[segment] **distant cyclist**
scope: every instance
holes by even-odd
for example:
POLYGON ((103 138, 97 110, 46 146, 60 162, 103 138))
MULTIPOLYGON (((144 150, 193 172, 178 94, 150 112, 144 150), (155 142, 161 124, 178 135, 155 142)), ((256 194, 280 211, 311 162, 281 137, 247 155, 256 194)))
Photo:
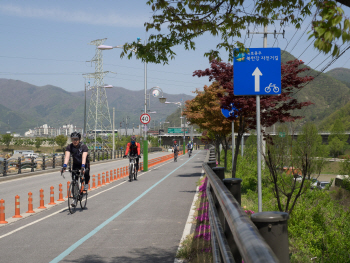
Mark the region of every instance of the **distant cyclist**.
POLYGON ((177 141, 174 141, 173 147, 172 150, 174 153, 174 160, 178 161, 177 160, 177 158, 179 150, 179 144, 178 146, 177 141))
POLYGON ((193 146, 193 142, 191 141, 189 141, 188 145, 187 143, 187 148, 190 153, 191 154, 192 154, 193 146))
MULTIPOLYGON (((88 147, 84 144, 81 141, 81 134, 77 132, 73 132, 71 135, 71 141, 73 142, 66 147, 64 164, 63 165, 61 172, 65 171, 70 158, 71 154, 73 158, 73 170, 81 170, 81 174, 82 174, 85 181, 84 191, 88 191, 88 185, 90 178, 90 162, 88 156, 88 147)), ((72 206, 74 205, 76 204, 72 204, 72 206)))
POLYGON ((131 136, 131 142, 127 144, 125 154, 123 157, 124 158, 126 158, 128 154, 129 153, 131 157, 132 156, 136 157, 136 173, 137 173, 139 166, 139 158, 141 158, 140 153, 140 144, 136 142, 136 138, 133 134, 133 136, 131 136), (130 153, 128 152, 130 151, 130 153))

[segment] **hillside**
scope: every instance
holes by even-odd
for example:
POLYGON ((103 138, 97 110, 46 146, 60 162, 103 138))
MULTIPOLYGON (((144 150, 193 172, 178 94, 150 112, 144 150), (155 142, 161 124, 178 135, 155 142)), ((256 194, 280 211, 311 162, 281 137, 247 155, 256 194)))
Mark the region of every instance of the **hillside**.
MULTIPOLYGON (((0 89, 2 93, 0 97, 0 114, 0 134, 9 130, 22 133, 25 131, 38 125, 48 124, 53 127, 58 127, 65 124, 73 123, 81 127, 83 126, 84 106, 84 91, 76 92, 68 92, 58 87, 49 85, 40 87, 16 80, 6 79, 0 79, 0 89), (10 112, 14 116, 9 118, 10 112)), ((128 121, 130 127, 139 125, 139 117, 144 106, 144 90, 136 91, 132 91, 119 87, 115 87, 107 90, 108 103, 112 117, 112 108, 115 107, 116 111, 115 124, 116 122, 116 129, 126 116, 131 117, 128 121)), ((160 121, 164 121, 166 117, 176 110, 176 106, 172 104, 161 104, 158 99, 151 96, 150 105, 149 109, 158 113, 151 116, 156 121, 156 125, 160 121)), ((176 102, 182 100, 184 101, 193 98, 193 96, 182 94, 164 94, 168 101, 176 102)), ((87 111, 88 113, 90 99, 92 91, 87 91, 87 111)))
MULTIPOLYGON (((326 118, 334 112, 347 104, 350 99, 350 89, 347 85, 340 81, 327 74, 322 73, 318 76, 319 72, 311 69, 305 74, 316 77, 315 79, 305 86, 306 87, 296 94, 296 97, 301 101, 310 101, 314 104, 294 113, 305 117, 305 121, 310 121, 314 122, 318 125, 326 118)), ((283 52, 282 61, 284 62, 295 58, 287 52, 283 52)))
POLYGON ((336 68, 331 70, 326 73, 327 75, 336 79, 342 82, 348 86, 350 89, 350 69, 344 68, 336 68))

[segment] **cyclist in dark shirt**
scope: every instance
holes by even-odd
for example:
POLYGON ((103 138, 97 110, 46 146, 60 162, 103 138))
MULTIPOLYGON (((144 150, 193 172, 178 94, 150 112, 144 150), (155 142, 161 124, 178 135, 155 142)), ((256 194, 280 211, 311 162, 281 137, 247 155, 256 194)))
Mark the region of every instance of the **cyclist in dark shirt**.
POLYGON ((84 189, 86 192, 88 189, 88 185, 90 178, 90 164, 88 156, 88 147, 84 144, 81 141, 81 137, 80 133, 74 131, 71 135, 71 141, 73 142, 66 147, 64 165, 63 163, 62 173, 67 167, 67 163, 69 162, 70 156, 71 154, 73 158, 73 170, 81 170, 81 172, 85 180, 85 184, 84 189))

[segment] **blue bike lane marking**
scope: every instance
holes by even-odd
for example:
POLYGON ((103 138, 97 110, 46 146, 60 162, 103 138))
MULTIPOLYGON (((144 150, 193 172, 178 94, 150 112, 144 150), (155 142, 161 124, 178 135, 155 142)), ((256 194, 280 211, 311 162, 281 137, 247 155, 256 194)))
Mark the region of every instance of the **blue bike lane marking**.
POLYGON ((175 169, 163 178, 149 188, 136 198, 124 207, 111 217, 98 226, 93 230, 68 248, 58 256, 51 261, 49 262, 51 263, 55 263, 59 262, 67 256, 73 251, 81 245, 87 240, 97 233, 103 228, 129 208, 136 202, 140 199, 155 187, 180 168, 188 162, 199 153, 202 151, 200 151, 197 153, 184 163, 175 169))

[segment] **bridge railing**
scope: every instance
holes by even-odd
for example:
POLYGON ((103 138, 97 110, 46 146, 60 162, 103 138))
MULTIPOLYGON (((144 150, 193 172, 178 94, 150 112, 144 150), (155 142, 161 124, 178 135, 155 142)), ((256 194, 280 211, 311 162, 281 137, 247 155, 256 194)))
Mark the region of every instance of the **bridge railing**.
POLYGON ((289 262, 287 222, 289 215, 283 212, 268 212, 254 213, 250 219, 241 206, 241 184, 242 180, 238 178, 224 178, 224 167, 216 167, 215 153, 212 148, 209 154, 208 162, 203 162, 203 168, 208 179, 207 188, 207 195, 209 203, 209 217, 211 228, 211 234, 213 258, 213 262, 232 262, 241 263, 243 258, 245 262, 267 262, 271 263, 276 262, 289 262))

